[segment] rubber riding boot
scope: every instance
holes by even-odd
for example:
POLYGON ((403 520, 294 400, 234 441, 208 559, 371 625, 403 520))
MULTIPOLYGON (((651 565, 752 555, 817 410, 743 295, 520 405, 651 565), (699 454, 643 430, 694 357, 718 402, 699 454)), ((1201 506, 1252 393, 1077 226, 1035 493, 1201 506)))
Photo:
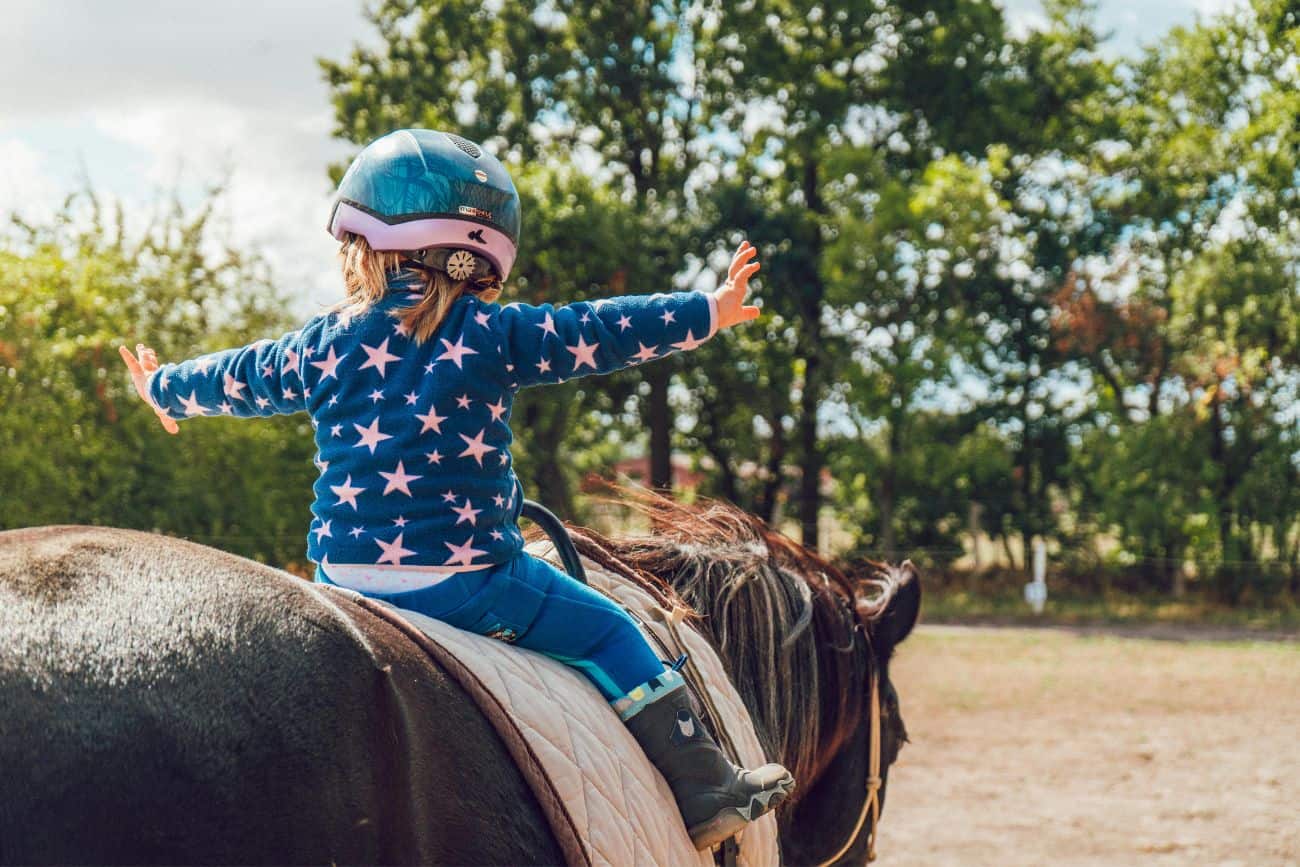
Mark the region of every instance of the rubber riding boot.
POLYGON ((751 771, 733 766, 696 716, 687 687, 678 671, 670 671, 637 688, 614 704, 631 732, 670 786, 694 846, 703 851, 726 839, 782 802, 793 788, 795 780, 786 768, 773 762, 751 771))

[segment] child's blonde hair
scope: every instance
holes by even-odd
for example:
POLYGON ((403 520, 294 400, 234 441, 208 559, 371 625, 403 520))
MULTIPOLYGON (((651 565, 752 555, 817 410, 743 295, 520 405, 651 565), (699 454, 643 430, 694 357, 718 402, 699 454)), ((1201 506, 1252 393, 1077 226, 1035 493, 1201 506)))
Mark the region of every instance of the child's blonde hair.
MULTIPOLYGON (((332 309, 348 317, 361 315, 388 293, 388 277, 407 267, 416 267, 396 251, 375 251, 363 236, 349 233, 344 239, 339 252, 346 292, 345 298, 332 309)), ((468 292, 489 303, 496 302, 503 288, 498 278, 455 280, 441 270, 418 267, 425 280, 419 301, 396 312, 416 342, 421 343, 433 336, 444 319, 452 304, 468 292)))

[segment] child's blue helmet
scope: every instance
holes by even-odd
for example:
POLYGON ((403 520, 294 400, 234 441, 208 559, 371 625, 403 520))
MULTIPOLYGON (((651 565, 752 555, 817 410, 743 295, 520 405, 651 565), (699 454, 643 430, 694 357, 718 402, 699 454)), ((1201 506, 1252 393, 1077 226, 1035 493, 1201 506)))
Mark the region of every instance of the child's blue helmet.
POLYGON ((425 129, 400 129, 368 144, 351 164, 338 187, 329 224, 331 234, 341 241, 348 232, 362 235, 375 250, 402 251, 457 278, 486 275, 492 271, 503 281, 508 275, 515 259, 520 229, 520 200, 509 174, 501 162, 474 143, 453 134, 425 129), (459 254, 467 250, 473 258, 459 254))

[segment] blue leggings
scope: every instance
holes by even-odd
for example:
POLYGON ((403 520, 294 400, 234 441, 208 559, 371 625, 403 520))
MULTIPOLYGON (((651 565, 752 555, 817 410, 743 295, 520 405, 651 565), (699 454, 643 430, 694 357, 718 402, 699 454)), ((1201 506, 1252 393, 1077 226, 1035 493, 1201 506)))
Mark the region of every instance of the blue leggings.
MULTIPOLYGON (((366 594, 464 629, 496 638, 548 655, 583 672, 611 703, 664 672, 664 666, 631 617, 614 602, 546 562, 522 552, 512 560, 488 570, 456 574, 429 588, 391 594, 366 594)), ((319 568, 315 580, 332 584, 319 568)))

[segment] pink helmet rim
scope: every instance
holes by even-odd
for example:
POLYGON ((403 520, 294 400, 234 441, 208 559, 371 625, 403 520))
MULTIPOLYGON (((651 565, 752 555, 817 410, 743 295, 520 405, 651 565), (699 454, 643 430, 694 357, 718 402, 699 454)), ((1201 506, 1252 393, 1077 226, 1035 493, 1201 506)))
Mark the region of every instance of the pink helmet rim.
POLYGON ((400 251, 450 247, 469 250, 487 259, 497 270, 503 281, 508 277, 516 257, 516 245, 506 234, 481 222, 442 217, 420 218, 389 224, 347 202, 340 202, 334 212, 330 228, 333 238, 342 241, 348 232, 364 236, 373 249, 384 251, 400 251))

